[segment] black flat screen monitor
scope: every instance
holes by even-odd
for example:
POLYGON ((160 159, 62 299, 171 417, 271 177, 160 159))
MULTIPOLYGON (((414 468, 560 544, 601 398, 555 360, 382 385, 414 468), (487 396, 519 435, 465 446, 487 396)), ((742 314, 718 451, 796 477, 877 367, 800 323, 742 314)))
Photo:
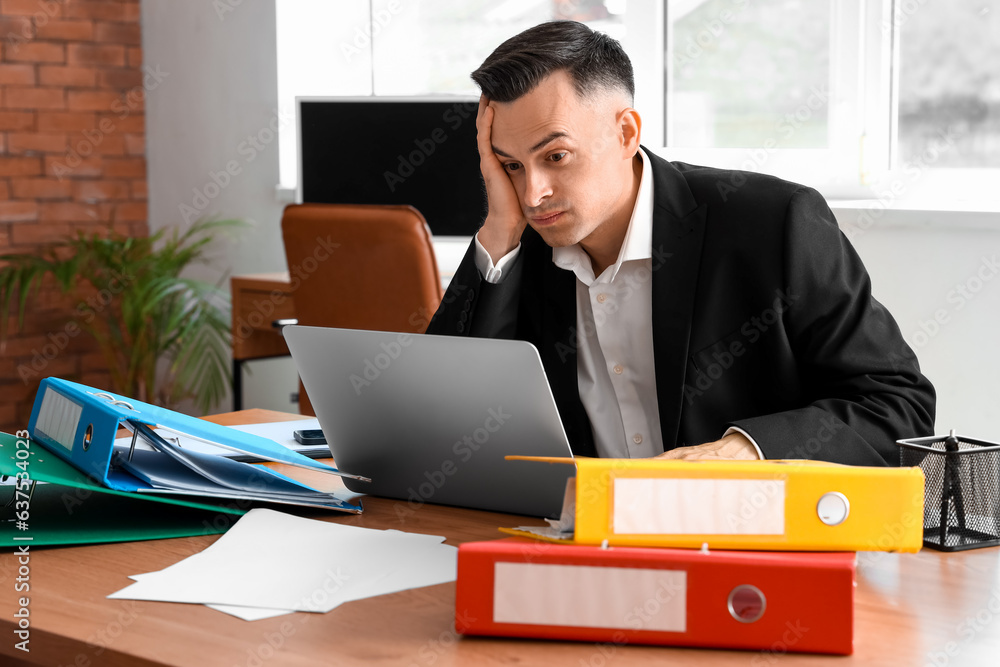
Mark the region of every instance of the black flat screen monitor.
POLYGON ((471 236, 478 230, 487 212, 485 191, 479 166, 475 122, 479 100, 472 98, 356 98, 298 98, 299 140, 299 201, 307 203, 410 204, 424 215, 434 236, 471 236))

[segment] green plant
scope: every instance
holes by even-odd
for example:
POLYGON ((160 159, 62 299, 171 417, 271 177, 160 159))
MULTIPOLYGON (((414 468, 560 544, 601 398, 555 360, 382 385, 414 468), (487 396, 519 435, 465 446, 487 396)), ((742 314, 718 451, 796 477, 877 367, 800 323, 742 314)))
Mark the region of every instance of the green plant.
POLYGON ((164 229, 142 239, 113 234, 79 234, 76 238, 51 244, 37 254, 0 255, 0 327, 0 338, 6 340, 8 315, 12 304, 17 308, 19 328, 22 324, 26 306, 47 276, 52 275, 61 292, 79 300, 71 324, 94 337, 111 373, 112 391, 148 402, 169 406, 188 398, 194 399, 199 410, 207 411, 224 397, 231 375, 229 302, 224 292, 210 283, 180 276, 192 263, 204 263, 206 251, 216 232, 244 225, 238 220, 199 220, 182 233, 175 229, 168 235, 164 229), (160 361, 165 363, 165 371, 159 374, 160 361))

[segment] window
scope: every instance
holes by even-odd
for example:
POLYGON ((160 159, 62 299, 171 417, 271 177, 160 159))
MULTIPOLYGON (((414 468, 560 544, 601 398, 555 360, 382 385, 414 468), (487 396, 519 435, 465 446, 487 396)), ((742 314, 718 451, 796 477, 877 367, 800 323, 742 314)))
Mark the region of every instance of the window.
MULTIPOLYGON (((637 81, 636 107, 644 119, 643 143, 674 160, 771 173, 820 188, 828 197, 914 199, 945 196, 980 208, 983 197, 994 197, 1000 169, 1000 0, 521 0, 450 2, 443 0, 278 0, 279 93, 283 116, 294 116, 295 95, 406 95, 477 94, 468 74, 504 39, 535 23, 559 17, 580 20, 621 40, 632 59, 637 81)), ((281 184, 295 186, 295 132, 286 130, 281 137, 281 184)))
POLYGON ((899 8, 895 24, 899 39, 898 116, 898 158, 903 163, 912 162, 930 154, 941 141, 949 148, 937 158, 937 166, 944 168, 1000 168, 1000 1, 952 2, 926 1, 903 3, 899 8))
POLYGON ((757 3, 711 0, 700 3, 672 2, 668 16, 669 80, 667 99, 668 146, 714 148, 759 148, 771 142, 783 148, 825 148, 829 147, 832 0, 783 0, 757 3))
POLYGON ((829 196, 940 204, 942 196, 978 207, 994 188, 988 184, 1000 178, 1000 42, 1000 0, 668 0, 666 22, 666 155, 672 159, 766 172, 819 187, 829 196))
MULTIPOLYGON (((438 0, 277 0, 279 106, 283 117, 295 118, 295 96, 363 96, 479 95, 469 75, 500 42, 533 25, 552 19, 574 19, 622 40, 625 34, 623 0, 468 0, 460 3, 438 0)), ((280 136, 281 188, 294 188, 297 182, 296 133, 292 126, 280 136)))
MULTIPOLYGON (((669 0, 666 19, 666 157, 722 167, 765 172, 821 187, 827 192, 856 194, 876 124, 875 109, 866 110, 865 87, 867 77, 879 77, 879 58, 865 59, 868 44, 861 28, 871 16, 862 0, 669 0)), ((886 116, 884 141, 888 140, 888 121, 886 116)))
MULTIPOLYGON (((429 0, 407 1, 397 18, 386 23, 383 38, 374 40, 374 95, 420 95, 453 93, 478 96, 478 91, 470 76, 495 47, 511 36, 536 24, 555 19, 574 19, 620 39, 624 36, 622 16, 611 12, 615 3, 606 3, 602 0, 467 0, 461 3, 429 0)), ((376 1, 372 4, 376 9, 393 4, 376 1)))

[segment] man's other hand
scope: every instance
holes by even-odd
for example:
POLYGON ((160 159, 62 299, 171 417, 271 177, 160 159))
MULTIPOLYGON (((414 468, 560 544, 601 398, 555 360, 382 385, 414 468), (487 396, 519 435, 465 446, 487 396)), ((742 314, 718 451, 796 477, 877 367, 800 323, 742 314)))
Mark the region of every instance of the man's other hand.
POLYGON ((719 440, 695 446, 679 447, 660 454, 655 458, 681 460, 760 460, 757 452, 752 443, 742 433, 732 433, 719 440))

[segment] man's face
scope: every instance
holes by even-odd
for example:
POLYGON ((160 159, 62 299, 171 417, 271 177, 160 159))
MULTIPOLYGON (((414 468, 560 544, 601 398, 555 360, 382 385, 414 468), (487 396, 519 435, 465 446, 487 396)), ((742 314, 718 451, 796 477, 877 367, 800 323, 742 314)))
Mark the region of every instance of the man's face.
POLYGON ((571 245, 586 239, 631 201, 630 167, 632 156, 624 147, 618 114, 628 106, 619 94, 599 92, 582 100, 575 90, 570 76, 564 71, 555 71, 529 93, 511 103, 493 103, 492 146, 513 185, 528 223, 552 248, 571 245))

